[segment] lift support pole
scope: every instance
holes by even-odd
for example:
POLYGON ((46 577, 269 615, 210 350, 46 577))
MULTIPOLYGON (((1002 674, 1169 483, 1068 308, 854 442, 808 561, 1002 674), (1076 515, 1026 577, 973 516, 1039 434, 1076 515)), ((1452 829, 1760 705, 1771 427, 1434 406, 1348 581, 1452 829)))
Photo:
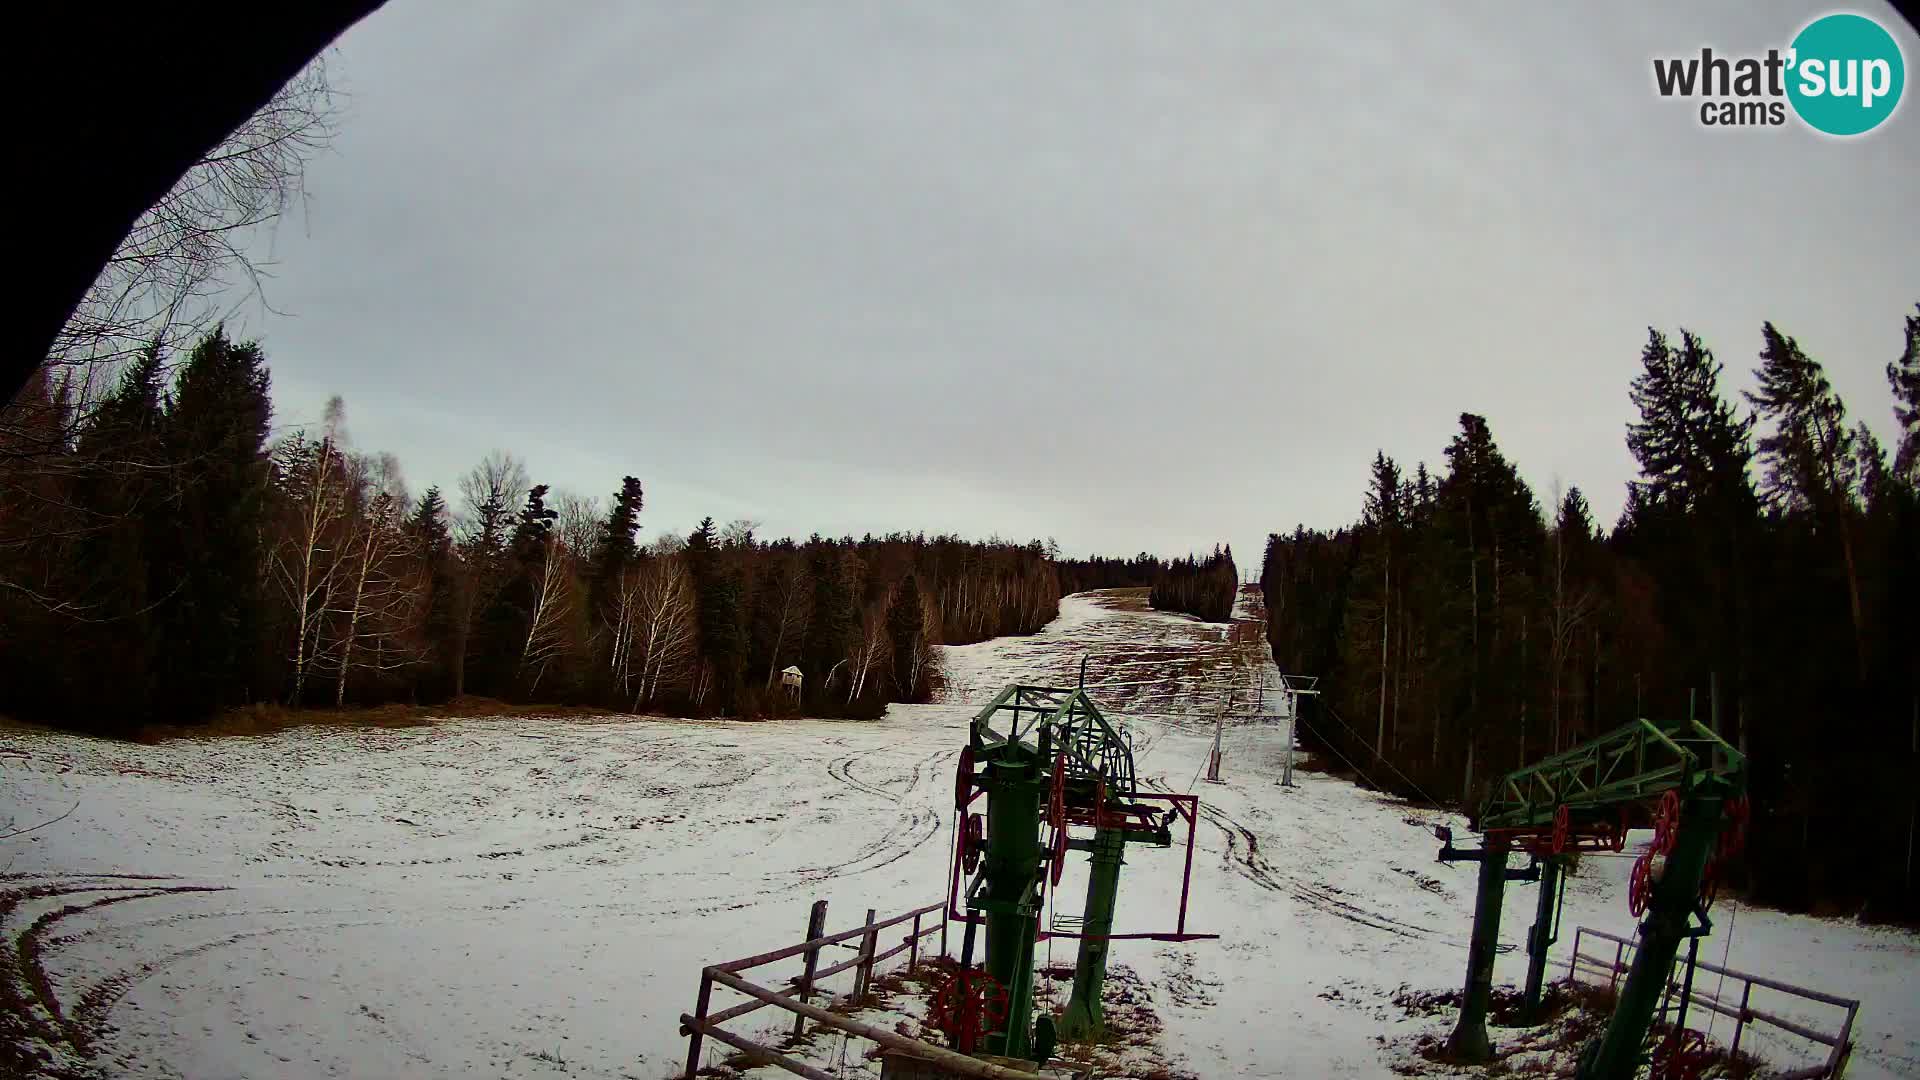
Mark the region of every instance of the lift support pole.
POLYGON ((1504 838, 1490 837, 1481 854, 1477 898, 1468 955, 1468 966, 1459 1019, 1447 1045, 1449 1054, 1461 1060, 1484 1063, 1492 1058, 1491 1044, 1486 1030, 1506 876, 1507 848, 1504 838))
POLYGON ((1122 830, 1103 828, 1097 831, 1091 843, 1091 867, 1082 927, 1084 935, 1080 943, 1071 996, 1061 1019, 1059 1030, 1062 1037, 1074 1039, 1097 1035, 1104 1031, 1104 1018, 1101 997, 1107 967, 1108 937, 1112 929, 1126 836, 1122 830))
POLYGON ((1721 828, 1723 800, 1716 796, 1694 796, 1684 800, 1675 845, 1664 869, 1653 886, 1647 914, 1639 929, 1639 945, 1607 1030, 1590 1057, 1583 1061, 1576 1076, 1581 1080, 1629 1080, 1638 1068, 1642 1043, 1666 987, 1680 943, 1688 936, 1688 919, 1696 908, 1702 875, 1721 828))
POLYGON ((1504 836, 1490 836, 1480 850, 1455 850, 1448 835, 1447 845, 1438 856, 1441 862, 1479 861, 1480 865, 1475 913, 1469 948, 1468 969, 1460 1016, 1448 1044, 1449 1053, 1467 1061, 1486 1061, 1492 1058, 1491 1045, 1486 1030, 1503 900, 1506 882, 1538 880, 1539 864, 1515 871, 1507 867, 1509 846, 1504 836))
POLYGON ((1554 940, 1554 919, 1558 902, 1557 893, 1562 881, 1561 858, 1549 857, 1542 859, 1535 920, 1527 939, 1528 968, 1524 988, 1523 1015, 1528 1022, 1538 1022, 1541 1007, 1542 991, 1548 951, 1554 940))
POLYGON ((989 1036, 988 1046, 1007 1057, 1025 1057, 1028 1050, 1033 982, 1032 956, 1039 912, 1036 890, 1040 879, 1040 850, 1037 839, 1042 791, 1046 783, 1038 754, 1024 752, 1017 742, 989 764, 982 786, 987 790, 988 844, 985 855, 987 894, 979 904, 985 915, 987 973, 1008 991, 1008 1007, 1003 1031, 989 1036))

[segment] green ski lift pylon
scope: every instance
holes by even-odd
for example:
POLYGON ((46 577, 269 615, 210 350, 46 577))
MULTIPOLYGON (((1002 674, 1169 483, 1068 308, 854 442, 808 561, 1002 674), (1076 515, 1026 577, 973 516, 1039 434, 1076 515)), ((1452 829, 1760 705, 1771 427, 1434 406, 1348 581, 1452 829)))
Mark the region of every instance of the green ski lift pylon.
POLYGON ((1536 1013, 1554 914, 1552 901, 1566 856, 1577 850, 1621 849, 1633 807, 1672 791, 1680 823, 1676 844, 1652 892, 1638 952, 1607 1032, 1581 1062, 1581 1080, 1617 1080, 1632 1074, 1668 971, 1699 900, 1702 875, 1718 834, 1723 803, 1745 795, 1746 757, 1705 726, 1692 719, 1664 730, 1645 720, 1637 721, 1499 778, 1469 824, 1485 837, 1479 852, 1455 850, 1448 830, 1440 829, 1443 861, 1482 861, 1461 1015, 1448 1045, 1451 1052, 1465 1060, 1484 1061, 1492 1056, 1485 1025, 1490 1000, 1500 906, 1509 872, 1505 871, 1506 853, 1516 848, 1536 856, 1542 893, 1529 939, 1525 1011, 1536 1013))
POLYGON ((1081 939, 1073 993, 1063 1018, 1063 1033, 1076 1037, 1101 1030, 1100 1000, 1108 943, 1119 936, 1185 940, 1215 936, 1185 933, 1187 884, 1183 882, 1179 921, 1175 932, 1114 935, 1112 921, 1122 852, 1127 842, 1171 847, 1171 822, 1184 817, 1189 829, 1187 872, 1190 881, 1192 830, 1197 822, 1197 796, 1139 792, 1129 738, 1111 726, 1084 690, 1018 685, 1005 688, 972 719, 956 792, 962 836, 953 871, 952 900, 965 900, 964 914, 950 903, 950 916, 985 926, 986 974, 1006 992, 1005 1022, 985 1035, 983 1050, 1009 1057, 1030 1057, 1050 1039, 1031 1030, 1035 943, 1044 936, 1038 921, 1047 891, 1056 886, 1068 850, 1088 850, 1094 853, 1087 905, 1077 933, 1049 927, 1044 935, 1081 939), (968 808, 980 796, 987 800, 984 835, 977 848, 968 808), (1092 839, 1073 839, 1070 828, 1092 827, 1092 839), (1047 843, 1041 843, 1041 824, 1048 825, 1047 843))

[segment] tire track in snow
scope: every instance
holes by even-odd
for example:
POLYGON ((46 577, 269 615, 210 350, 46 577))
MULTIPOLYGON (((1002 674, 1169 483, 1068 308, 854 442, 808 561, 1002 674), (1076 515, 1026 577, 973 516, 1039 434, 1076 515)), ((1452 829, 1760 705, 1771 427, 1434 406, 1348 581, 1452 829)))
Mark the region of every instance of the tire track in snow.
MULTIPOLYGON (((1430 928, 1409 924, 1342 899, 1323 887, 1319 887, 1280 871, 1259 853, 1257 834, 1224 811, 1203 801, 1199 805, 1203 819, 1221 831, 1228 842, 1222 860, 1243 877, 1264 889, 1289 894, 1314 909, 1357 924, 1398 936, 1421 940, 1438 938, 1438 933, 1430 928)), ((1163 791, 1171 790, 1162 782, 1150 779, 1147 784, 1163 791)))
POLYGON ((823 866, 802 868, 798 872, 808 884, 883 868, 916 851, 939 832, 942 816, 939 811, 904 807, 906 797, 917 790, 927 766, 958 751, 941 749, 913 761, 905 790, 899 793, 858 780, 852 772, 855 761, 900 744, 892 743, 855 751, 829 762, 827 769, 830 776, 855 790, 883 799, 903 808, 889 828, 852 859, 823 866))

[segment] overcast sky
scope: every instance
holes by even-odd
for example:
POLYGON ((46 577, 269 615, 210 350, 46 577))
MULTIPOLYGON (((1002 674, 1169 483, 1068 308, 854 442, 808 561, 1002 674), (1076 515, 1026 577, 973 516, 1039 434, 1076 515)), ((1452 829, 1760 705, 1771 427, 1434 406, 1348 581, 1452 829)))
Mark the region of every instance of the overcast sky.
MULTIPOLYGON (((331 71, 351 98, 334 147, 310 167, 308 205, 272 237, 271 314, 252 308, 241 326, 268 346, 280 424, 316 423, 330 394, 342 394, 356 446, 398 453, 414 490, 446 484, 494 446, 522 455, 537 481, 604 497, 630 472, 646 482, 643 538, 690 528, 701 516, 760 518, 765 535, 920 529, 1059 540, 1068 551, 1180 553, 1226 539, 1253 571, 1266 533, 1353 519, 1374 450, 1436 464, 1462 410, 1480 412, 1544 501, 1555 484, 1579 484, 1610 523, 1634 468, 1622 437, 1646 326, 1699 330, 1744 387, 1769 317, 1821 359, 1855 415, 1891 431, 1884 367, 1920 294, 1920 108, 1912 100, 1869 137, 1838 142, 1798 127, 1715 131, 1652 91, 1652 56, 1782 46, 1820 7, 1793 3, 1384 5, 1251 2, 523 4, 393 0, 341 40, 331 71)), ((1895 30, 1912 68, 1920 43, 1889 7, 1859 7, 1895 30)))

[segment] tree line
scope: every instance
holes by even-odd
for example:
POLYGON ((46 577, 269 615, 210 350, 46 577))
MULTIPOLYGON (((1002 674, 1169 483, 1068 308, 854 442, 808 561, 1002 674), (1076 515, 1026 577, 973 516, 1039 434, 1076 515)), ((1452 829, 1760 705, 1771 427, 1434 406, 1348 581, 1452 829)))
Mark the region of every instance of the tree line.
POLYGON ((746 520, 639 543, 644 487, 629 475, 604 503, 533 482, 521 460, 497 451, 460 479, 456 491, 409 494, 396 459, 352 450, 337 398, 319 428, 271 435, 270 377, 262 349, 213 331, 176 364, 156 346, 127 364, 117 383, 80 416, 70 386, 48 367, 10 405, 0 431, 0 711, 98 732, 121 732, 148 722, 193 723, 235 706, 269 702, 298 706, 444 702, 463 695, 697 714, 742 715, 802 709, 813 715, 877 715, 888 701, 924 701, 938 676, 935 645, 1034 632, 1057 615, 1061 584, 1051 545, 916 534, 765 541, 746 520), (802 672, 799 694, 784 686, 787 667, 802 672))
POLYGON ((1238 588, 1238 572, 1233 561, 1230 547, 1216 547, 1207 557, 1199 558, 1191 555, 1168 562, 1153 583, 1149 596, 1150 603, 1156 609, 1191 614, 1205 621, 1230 623, 1238 588))
POLYGON ((1230 547, 1216 546, 1206 558, 1194 556, 1165 560, 1144 552, 1130 558, 1094 557, 1060 562, 1060 574, 1065 592, 1118 588, 1149 588, 1149 602, 1154 609, 1186 613, 1208 621, 1230 622, 1239 580, 1230 547))
POLYGON ((1817 359, 1772 323, 1763 327, 1753 389, 1735 398, 1722 387, 1723 366, 1697 334, 1650 331, 1629 395, 1637 413, 1625 436, 1640 469, 1613 528, 1599 527, 1581 490, 1569 487, 1543 508, 1479 415, 1463 414, 1438 472, 1375 455, 1361 520, 1345 528, 1270 536, 1262 572, 1274 658, 1285 672, 1323 676, 1324 698, 1303 703, 1301 738, 1397 792, 1468 804, 1492 777, 1641 716, 1664 725, 1693 716, 1750 753, 1755 814, 1743 878, 1757 899, 1795 908, 1820 907, 1911 919, 1920 915, 1912 858, 1920 728, 1920 427, 1920 304, 1905 323, 1905 350, 1885 368, 1900 436, 1890 460, 1866 424, 1853 424, 1817 359))

